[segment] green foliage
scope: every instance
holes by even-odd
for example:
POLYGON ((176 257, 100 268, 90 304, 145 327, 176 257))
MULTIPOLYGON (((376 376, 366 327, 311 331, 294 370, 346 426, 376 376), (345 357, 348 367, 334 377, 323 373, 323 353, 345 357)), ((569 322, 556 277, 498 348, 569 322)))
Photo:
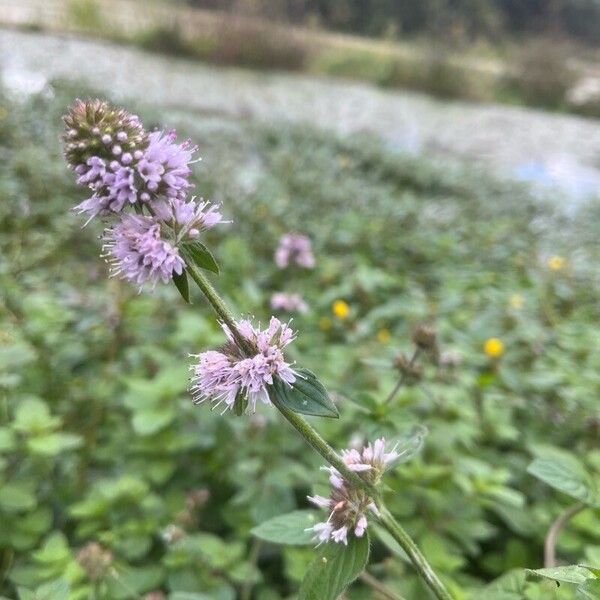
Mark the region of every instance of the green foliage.
POLYGON ((358 577, 367 564, 369 553, 369 538, 366 532, 362 538, 350 537, 347 546, 332 543, 325 545, 313 560, 301 585, 298 594, 298 600, 336 600, 352 581, 358 577))
POLYGON ((296 545, 303 545, 310 544, 314 539, 314 532, 308 531, 318 520, 313 510, 299 510, 274 517, 252 529, 251 533, 255 536, 263 540, 277 544, 296 545))
POLYGON ((96 0, 69 0, 67 4, 67 18, 70 25, 97 33, 102 28, 104 24, 99 4, 96 0))
POLYGON ((567 458, 539 458, 529 465, 528 470, 531 474, 554 488, 571 496, 591 506, 600 507, 600 491, 598 487, 600 477, 593 477, 578 461, 567 458))
MULTIPOLYGON (((235 222, 202 235, 221 266, 218 284, 237 314, 249 313, 266 322, 272 291, 300 291, 312 308, 293 320, 299 337, 290 347, 290 358, 318 375, 339 411, 340 419, 314 419, 314 425, 336 448, 384 435, 410 456, 386 476, 386 502, 459 598, 545 599, 595 593, 592 579, 576 588, 524 574, 538 567, 547 528, 572 500, 535 477, 526 470, 533 460, 577 461, 592 479, 599 470, 597 400, 600 389, 597 202, 571 218, 555 215, 553 208, 516 185, 500 183, 478 172, 394 153, 367 137, 341 140, 304 128, 269 128, 176 110, 156 112, 143 105, 134 108, 147 122, 170 123, 202 144, 203 163, 194 166, 198 193, 223 203, 223 213, 235 222), (423 320, 436 324, 441 355, 419 358, 420 373, 389 403, 384 402, 399 375, 393 365, 399 352, 411 353, 410 331, 423 320), (311 235, 318 263, 313 270, 281 271, 271 260, 280 234, 295 229, 311 235), (504 355, 490 359, 481 348, 489 336, 504 341, 504 355), (566 257, 565 267, 553 272, 544 259, 552 253, 566 257), (330 306, 343 298, 351 309, 344 319, 334 316, 330 306)), ((235 418, 192 405, 187 391, 189 354, 223 344, 223 333, 196 290, 190 289, 192 305, 184 304, 174 286, 158 286, 152 294, 107 277, 97 238, 103 227, 97 220, 86 227, 69 209, 83 197, 64 166, 58 139, 61 112, 73 97, 93 94, 55 82, 52 92, 16 102, 0 96, 6 115, 0 122, 0 540, 0 596, 30 598, 68 587, 68 600, 132 598, 160 588, 172 600, 232 600, 250 587, 258 600, 293 598, 316 553, 343 551, 342 546, 278 545, 270 542, 306 540, 303 519, 288 516, 307 509, 306 494, 327 490, 319 461, 276 413, 261 405, 256 416, 235 418), (82 551, 96 560, 100 578, 94 577, 82 551)), ((396 544, 371 524, 370 573, 408 600, 425 597, 425 591, 396 544)), ((594 566, 600 563, 597 509, 580 512, 561 533, 556 551, 563 563, 594 566)), ((369 598, 370 590, 359 578, 347 592, 354 598, 369 598)))
POLYGON ((312 372, 307 369, 299 368, 296 371, 298 376, 295 382, 291 385, 278 378, 274 379, 273 393, 283 405, 298 413, 316 416, 338 418, 340 414, 325 388, 312 372))

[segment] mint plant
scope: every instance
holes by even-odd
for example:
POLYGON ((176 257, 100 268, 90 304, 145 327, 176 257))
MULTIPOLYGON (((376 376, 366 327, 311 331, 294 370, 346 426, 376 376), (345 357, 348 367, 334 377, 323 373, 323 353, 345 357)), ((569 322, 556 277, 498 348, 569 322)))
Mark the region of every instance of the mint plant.
MULTIPOLYGON (((84 215, 106 219, 103 253, 111 268, 111 275, 128 280, 140 287, 174 283, 186 302, 190 301, 188 277, 196 284, 219 319, 224 332, 224 345, 218 350, 206 350, 195 357, 191 390, 195 403, 206 402, 238 416, 254 412, 259 401, 276 409, 315 451, 325 459, 330 476, 331 496, 312 496, 309 500, 329 513, 325 521, 307 527, 325 547, 302 584, 299 598, 333 600, 359 575, 367 562, 369 549, 367 526, 372 518, 400 545, 427 586, 439 600, 453 598, 410 536, 385 506, 382 480, 386 467, 401 456, 397 448, 387 448, 384 439, 338 454, 301 415, 338 418, 338 410, 317 375, 285 359, 285 349, 296 337, 290 326, 272 316, 266 329, 250 320, 236 318, 205 275, 205 271, 219 272, 213 256, 201 241, 203 231, 225 222, 218 207, 189 197, 191 164, 194 148, 188 141, 177 145, 174 132, 146 132, 138 117, 99 100, 75 101, 64 118, 67 128, 64 138, 66 159, 76 174, 78 184, 91 190, 91 196, 75 208, 84 215)), ((293 254, 306 267, 315 261, 303 237, 289 236, 277 257, 283 267, 293 254)), ((434 331, 424 327, 413 336, 418 350, 436 351, 434 331)), ((416 355, 405 367, 411 367, 416 355)))

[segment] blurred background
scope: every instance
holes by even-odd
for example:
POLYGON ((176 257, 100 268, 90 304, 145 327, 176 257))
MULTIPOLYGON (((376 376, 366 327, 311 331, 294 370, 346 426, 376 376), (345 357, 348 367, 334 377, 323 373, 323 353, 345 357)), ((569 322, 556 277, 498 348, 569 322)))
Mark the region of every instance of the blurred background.
MULTIPOLYGON (((250 530, 271 517, 307 507, 306 494, 327 490, 317 473, 320 462, 267 406, 245 418, 222 417, 190 403, 187 356, 221 344, 222 334, 199 295, 189 307, 170 286, 143 292, 108 275, 100 253, 102 222, 87 225, 69 209, 85 198, 62 159, 61 116, 75 97, 102 97, 139 114, 147 127, 173 128, 199 146, 200 161, 193 166, 197 194, 220 204, 232 223, 206 235, 223 273, 214 281, 238 313, 292 318, 299 337, 290 350, 293 359, 318 373, 337 401, 342 419, 314 423, 337 449, 383 435, 396 440, 421 423, 430 430, 420 454, 389 475, 390 504, 458 599, 515 600, 595 598, 569 586, 540 581, 523 570, 543 567, 543 542, 549 526, 575 500, 533 477, 526 468, 535 458, 562 460, 585 488, 599 489, 600 455, 599 195, 600 171, 600 4, 595 0, 338 0, 206 1, 76 0, 0 0, 0 596, 11 599, 275 600, 293 598, 315 552, 310 546, 279 546, 256 539, 250 530), (410 332, 424 322, 436 327, 440 352, 422 356, 394 402, 383 402, 414 350, 410 332), (309 236, 316 266, 278 266, 273 260, 280 238, 291 231, 309 236)), ((373 529, 370 571, 347 592, 348 599, 428 598, 405 558, 383 533, 373 529)), ((557 551, 561 563, 600 564, 600 523, 597 510, 585 509, 575 516, 560 536, 557 551)))

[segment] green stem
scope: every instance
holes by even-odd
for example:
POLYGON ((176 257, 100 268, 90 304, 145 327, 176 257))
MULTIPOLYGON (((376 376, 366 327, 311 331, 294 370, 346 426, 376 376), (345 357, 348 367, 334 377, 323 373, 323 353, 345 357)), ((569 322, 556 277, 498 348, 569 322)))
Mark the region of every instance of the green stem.
MULTIPOLYGON (((379 492, 376 487, 365 481, 355 472, 350 470, 334 450, 314 429, 303 417, 280 402, 276 395, 270 394, 271 401, 284 418, 292 425, 309 445, 315 450, 331 465, 338 470, 344 479, 367 493, 376 503, 380 511, 379 519, 381 523, 401 546, 409 557, 415 568, 439 600, 452 600, 452 598, 412 539, 394 518, 381 501, 379 492)), ((188 273, 202 291, 217 314, 229 328, 236 341, 244 352, 251 352, 247 342, 241 335, 236 326, 234 317, 216 291, 200 270, 190 261, 186 261, 188 273)))
POLYGON ((377 498, 379 494, 378 490, 371 484, 365 481, 355 472, 349 469, 336 452, 304 418, 281 403, 275 395, 271 393, 270 397, 271 401, 284 418, 291 424, 311 447, 315 450, 331 465, 338 470, 345 480, 364 491, 373 498, 377 498))
POLYGON ((190 276, 198 286, 205 296, 218 316, 228 328, 232 334, 241 350, 247 352, 251 351, 246 340, 239 332, 233 315, 204 274, 192 261, 186 260, 186 270, 190 276))
POLYGON ((412 367, 418 357, 420 353, 419 347, 416 347, 414 352, 408 364, 405 369, 401 374, 399 379, 383 404, 389 404, 394 398, 404 384, 407 378, 407 374, 408 370, 412 367))
POLYGON ((453 600, 452 597, 431 567, 424 556, 410 536, 395 519, 383 504, 379 502, 378 507, 380 514, 378 518, 380 522, 400 545, 409 557, 413 565, 438 600, 453 600))

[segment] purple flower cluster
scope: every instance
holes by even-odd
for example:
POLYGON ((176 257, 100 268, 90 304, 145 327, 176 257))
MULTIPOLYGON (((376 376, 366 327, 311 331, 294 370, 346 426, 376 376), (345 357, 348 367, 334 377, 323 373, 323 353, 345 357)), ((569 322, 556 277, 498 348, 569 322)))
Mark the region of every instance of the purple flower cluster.
POLYGON ((207 351, 196 356, 197 362, 193 367, 192 387, 191 389, 195 404, 208 400, 216 407, 225 402, 225 410, 232 409, 238 396, 246 401, 252 412, 256 410, 257 400, 270 405, 268 387, 273 384, 276 376, 291 385, 296 379, 296 374, 284 356, 283 351, 294 339, 294 333, 290 327, 273 316, 267 329, 263 330, 252 325, 251 321, 243 320, 236 323, 237 329, 254 353, 252 356, 245 356, 239 351, 234 338, 227 326, 222 326, 230 342, 220 351, 207 351))
POLYGON ((104 247, 111 267, 111 275, 118 275, 141 286, 148 282, 154 287, 159 280, 168 283, 175 273, 181 275, 185 265, 176 248, 161 238, 160 225, 152 217, 132 214, 124 214, 119 222, 112 227, 106 230, 104 247))
POLYGON ((187 194, 192 185, 189 179, 191 172, 190 166, 195 148, 189 141, 177 144, 175 132, 156 131, 151 133, 145 131, 138 117, 99 100, 75 101, 64 118, 67 129, 64 135, 65 156, 77 175, 77 183, 92 190, 92 195, 74 208, 77 212, 88 214, 88 222, 97 215, 113 217, 116 221, 104 234, 105 254, 111 266, 111 273, 143 286, 147 282, 154 286, 159 280, 167 283, 176 275, 182 275, 185 264, 178 251, 179 243, 196 239, 202 231, 224 222, 218 208, 206 202, 196 202, 194 198, 186 200, 187 194), (127 207, 134 209, 136 214, 124 213, 127 207))
POLYGON ((315 265, 315 260, 310 239, 305 235, 297 233, 286 233, 280 239, 274 257, 276 265, 280 268, 285 268, 293 264, 306 268, 313 268, 315 265))
POLYGON ((300 295, 295 293, 276 292, 271 295, 270 303, 272 309, 285 311, 303 313, 307 312, 309 308, 308 305, 300 295))
MULTIPOLYGON (((368 525, 367 516, 369 511, 377 515, 378 510, 376 505, 366 492, 353 486, 344 480, 338 470, 333 467, 324 467, 330 474, 329 479, 332 489, 329 497, 316 495, 308 497, 309 501, 320 508, 326 509, 330 514, 326 521, 315 524, 310 530, 314 532, 316 538, 322 543, 330 540, 347 545, 348 541, 348 534, 352 532, 357 537, 362 537, 368 525)), ((386 453, 384 438, 379 438, 372 444, 370 443, 360 451, 353 449, 342 451, 342 459, 348 467, 372 483, 377 483, 388 465, 398 458, 398 453, 394 449, 386 453)))
POLYGON ((88 214, 92 218, 101 213, 122 211, 124 206, 139 203, 150 203, 150 207, 161 198, 184 200, 191 185, 189 178, 191 171, 189 166, 195 149, 187 141, 180 144, 175 143, 175 132, 168 133, 157 131, 147 135, 148 145, 143 149, 138 149, 133 152, 124 152, 121 143, 127 139, 127 132, 119 131, 115 134, 102 133, 101 128, 94 128, 101 143, 106 145, 110 152, 110 157, 90 156, 86 161, 75 166, 75 171, 78 175, 77 184, 91 188, 93 192, 91 197, 79 204, 76 208, 79 212, 88 214))

